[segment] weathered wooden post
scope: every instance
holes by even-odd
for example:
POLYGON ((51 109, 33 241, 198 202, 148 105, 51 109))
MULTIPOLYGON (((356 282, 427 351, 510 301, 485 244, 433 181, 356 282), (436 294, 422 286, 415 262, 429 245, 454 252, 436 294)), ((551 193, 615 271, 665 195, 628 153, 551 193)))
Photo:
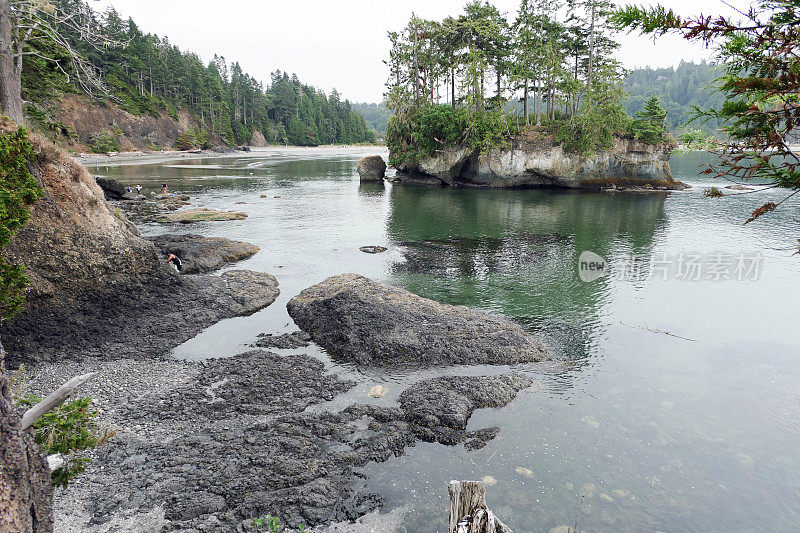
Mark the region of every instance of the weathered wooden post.
POLYGON ((448 533, 512 533, 512 530, 496 517, 486 506, 486 492, 484 483, 480 481, 460 481, 450 480, 449 487, 450 502, 449 509, 449 528, 448 533))

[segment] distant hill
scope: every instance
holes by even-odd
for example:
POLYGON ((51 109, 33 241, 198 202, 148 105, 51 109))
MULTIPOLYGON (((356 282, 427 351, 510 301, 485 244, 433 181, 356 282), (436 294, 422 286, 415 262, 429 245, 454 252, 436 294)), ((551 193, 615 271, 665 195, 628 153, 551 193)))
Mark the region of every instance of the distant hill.
MULTIPOLYGON (((668 113, 666 122, 670 130, 677 131, 682 130, 689 117, 694 105, 702 109, 710 107, 720 107, 724 96, 715 92, 709 86, 718 75, 715 65, 704 61, 700 63, 683 62, 676 68, 662 68, 656 69, 648 67, 630 70, 624 81, 624 89, 630 95, 624 104, 628 113, 632 115, 641 108, 645 100, 654 94, 658 96, 668 113)), ((721 127, 717 120, 706 122, 695 121, 688 127, 700 129, 709 133, 715 133, 721 127)))
MULTIPOLYGON (((94 99, 81 99, 79 118, 111 107, 110 121, 83 121, 83 126, 64 120, 64 105, 70 93, 83 93, 87 86, 79 83, 63 50, 45 40, 33 40, 26 51, 22 82, 27 118, 41 130, 57 133, 63 142, 78 142, 95 150, 112 151, 131 144, 138 148, 193 147, 268 143, 306 145, 372 142, 376 135, 357 111, 334 90, 329 95, 285 72, 275 71, 269 80, 257 80, 245 72, 239 64, 215 55, 212 61, 203 62, 197 54, 179 49, 166 38, 143 32, 131 19, 123 20, 113 8, 91 20, 87 32, 106 36, 123 46, 94 47, 70 27, 59 28, 71 48, 84 57, 102 83, 104 90, 94 90, 94 99), (144 142, 136 122, 147 123, 152 138, 144 142), (53 62, 60 59, 64 72, 53 62)), ((60 2, 82 2, 86 0, 56 0, 60 2)))
POLYGON ((362 114, 367 124, 379 134, 383 136, 386 132, 388 119, 392 113, 386 106, 383 101, 379 104, 371 103, 352 103, 352 109, 362 114))

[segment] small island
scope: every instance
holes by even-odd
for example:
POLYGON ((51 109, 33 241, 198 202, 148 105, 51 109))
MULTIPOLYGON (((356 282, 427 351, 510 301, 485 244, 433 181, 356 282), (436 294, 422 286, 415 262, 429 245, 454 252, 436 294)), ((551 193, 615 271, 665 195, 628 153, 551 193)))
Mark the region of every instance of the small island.
POLYGON ((492 5, 468 5, 466 14, 439 22, 413 17, 403 31, 391 34, 392 48, 388 62, 392 70, 387 105, 394 113, 388 123, 386 139, 390 152, 389 162, 398 170, 393 182, 495 188, 540 186, 591 189, 625 189, 674 190, 688 187, 672 177, 668 159, 678 143, 665 131, 666 112, 654 94, 632 118, 625 112, 619 67, 590 43, 585 65, 563 68, 571 53, 569 41, 541 35, 540 19, 523 9, 511 32, 501 14, 492 5), (585 78, 579 81, 575 74, 581 66, 586 68, 585 78), (489 78, 495 87, 486 86, 489 78))

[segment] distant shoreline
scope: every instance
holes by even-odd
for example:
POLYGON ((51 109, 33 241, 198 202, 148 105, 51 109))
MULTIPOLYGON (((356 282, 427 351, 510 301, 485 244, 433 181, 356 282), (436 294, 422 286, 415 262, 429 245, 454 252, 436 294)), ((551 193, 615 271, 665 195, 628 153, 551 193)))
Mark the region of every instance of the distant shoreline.
POLYGON ((81 153, 73 156, 76 161, 88 168, 95 165, 110 166, 118 166, 138 164, 155 164, 180 160, 188 160, 230 157, 247 157, 279 153, 305 153, 322 152, 331 153, 348 151, 381 152, 388 150, 385 145, 359 145, 324 145, 312 147, 308 146, 287 146, 275 145, 264 147, 250 147, 250 151, 233 150, 226 152, 219 152, 212 150, 203 150, 198 152, 176 151, 143 151, 121 152, 110 155, 104 154, 81 153))

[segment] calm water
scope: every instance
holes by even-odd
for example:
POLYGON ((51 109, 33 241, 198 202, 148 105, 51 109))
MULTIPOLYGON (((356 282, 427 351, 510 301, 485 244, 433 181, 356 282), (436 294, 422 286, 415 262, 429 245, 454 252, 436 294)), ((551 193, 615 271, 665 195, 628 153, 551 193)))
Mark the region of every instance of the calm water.
MULTIPOLYGON (((193 196, 193 205, 247 211, 247 220, 167 227, 150 224, 143 233, 194 232, 249 241, 262 247, 260 253, 236 267, 267 271, 277 276, 283 294, 273 306, 250 317, 224 321, 175 350, 175 357, 198 359, 239 353, 260 333, 295 330, 284 304, 302 289, 331 275, 352 271, 402 286, 425 297, 502 312, 544 336, 565 362, 548 366, 520 365, 512 368, 531 377, 536 384, 505 408, 477 411, 469 427, 502 426, 501 435, 479 452, 421 442, 400 458, 366 468, 369 487, 385 496, 389 508, 408 506, 406 531, 438 531, 446 521, 447 480, 493 477, 498 483, 489 488, 489 506, 517 531, 548 531, 551 527, 575 523, 582 497, 581 531, 800 531, 800 258, 787 249, 800 235, 797 201, 748 226, 741 225, 750 210, 783 194, 767 190, 719 200, 703 199, 704 179, 695 170, 705 154, 691 154, 673 159, 674 175, 696 186, 691 191, 668 194, 598 193, 531 190, 487 191, 358 184, 355 162, 376 149, 331 151, 286 149, 231 158, 97 168, 97 172, 154 190, 162 181, 193 196), (748 268, 760 252, 758 279, 679 279, 676 260, 681 253, 701 264, 701 277, 737 277, 736 262, 742 254, 748 268), (577 275, 578 255, 587 249, 602 255, 611 266, 613 274, 585 284, 577 275), (362 245, 385 245, 390 251, 375 256, 359 252, 362 245)), ((357 400, 392 404, 406 384, 431 375, 509 372, 509 367, 461 367, 409 373, 360 372, 317 353, 330 369, 360 381, 358 387, 326 408, 337 408, 357 400), (380 382, 391 392, 382 400, 369 400, 365 391, 380 382)))

